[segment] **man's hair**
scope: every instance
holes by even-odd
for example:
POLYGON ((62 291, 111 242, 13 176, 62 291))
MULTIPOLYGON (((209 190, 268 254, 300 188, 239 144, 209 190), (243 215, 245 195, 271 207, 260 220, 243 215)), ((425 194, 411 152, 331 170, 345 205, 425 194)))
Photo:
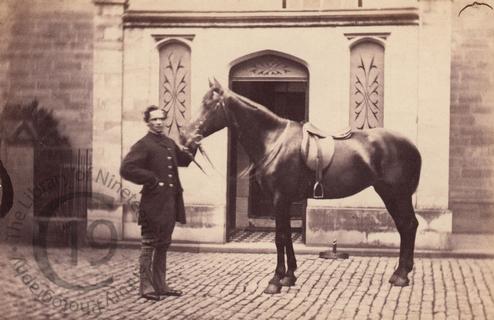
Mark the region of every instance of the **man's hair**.
POLYGON ((143 118, 146 123, 148 122, 150 118, 150 113, 153 111, 161 109, 155 105, 149 105, 144 112, 144 118, 143 118))

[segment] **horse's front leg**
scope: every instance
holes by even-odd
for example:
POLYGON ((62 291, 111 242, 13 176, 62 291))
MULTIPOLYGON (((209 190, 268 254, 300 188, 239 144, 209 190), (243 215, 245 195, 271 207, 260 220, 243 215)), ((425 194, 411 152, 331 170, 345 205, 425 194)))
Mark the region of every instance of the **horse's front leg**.
POLYGON ((282 229, 286 231, 285 240, 285 246, 287 261, 287 271, 285 275, 281 280, 281 286, 291 286, 295 285, 296 279, 294 272, 297 268, 297 264, 293 247, 292 236, 292 232, 290 222, 289 211, 290 203, 287 208, 286 215, 286 219, 283 219, 283 223, 287 225, 282 229))
MULTIPOLYGON (((286 208, 289 207, 289 203, 287 207, 287 205, 281 201, 279 197, 275 197, 274 205, 275 215, 276 232, 275 237, 275 241, 277 252, 277 263, 274 276, 269 282, 268 286, 264 291, 264 293, 271 294, 280 293, 282 284, 282 279, 284 279, 286 274, 285 261, 284 254, 285 256, 285 248, 287 241, 286 237, 287 231, 286 229, 288 216, 286 208)), ((293 247, 292 250, 293 253, 293 247)))

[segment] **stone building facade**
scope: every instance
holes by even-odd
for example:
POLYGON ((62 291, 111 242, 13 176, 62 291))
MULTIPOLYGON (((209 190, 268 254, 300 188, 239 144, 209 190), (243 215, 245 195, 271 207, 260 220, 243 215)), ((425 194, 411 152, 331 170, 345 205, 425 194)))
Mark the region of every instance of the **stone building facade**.
MULTIPOLYGON (((102 13, 106 10, 122 16, 122 86, 120 91, 105 92, 104 97, 116 101, 121 98, 121 110, 95 107, 96 130, 106 128, 105 134, 94 134, 106 139, 100 146, 94 141, 94 163, 104 164, 109 171, 117 169, 122 155, 144 132, 141 122, 141 110, 144 105, 155 104, 171 109, 170 127, 172 135, 200 103, 211 74, 223 83, 246 94, 272 90, 272 94, 280 98, 272 103, 286 109, 302 108, 282 114, 300 121, 310 121, 329 131, 349 124, 357 126, 367 120, 356 119, 352 124, 352 106, 359 97, 352 95, 357 77, 377 78, 379 92, 375 99, 381 114, 376 123, 366 126, 382 126, 402 132, 418 145, 424 159, 421 181, 414 200, 421 226, 418 246, 442 248, 448 247, 448 236, 452 230, 452 215, 448 207, 449 183, 448 179, 451 23, 451 3, 404 1, 377 8, 377 3, 305 1, 266 1, 260 7, 248 2, 209 1, 206 9, 197 2, 130 2, 98 1, 102 13), (121 155, 113 145, 116 140, 122 141, 121 155), (122 112, 120 124, 113 123, 118 112, 122 112), (369 70, 377 74, 357 74, 358 70, 369 70), (299 105, 288 105, 292 99, 298 100, 299 105)), ((220 172, 230 172, 228 179, 220 174, 206 177, 193 167, 182 170, 190 224, 176 229, 175 239, 192 241, 225 242, 232 228, 270 225, 269 213, 265 212, 259 217, 252 209, 263 197, 256 198, 253 184, 235 177, 247 160, 225 129, 204 142, 220 172)), ((369 189, 355 196, 338 200, 309 200, 299 206, 300 227, 304 229, 306 244, 325 244, 335 237, 347 245, 396 245, 398 236, 378 197, 369 189)), ((131 207, 122 205, 122 238, 139 238, 139 233, 131 207)), ((123 181, 122 185, 130 195, 138 191, 136 187, 123 181)), ((120 48, 105 49, 100 54, 120 54, 120 48)), ((98 211, 96 218, 108 217, 108 213, 98 211)), ((112 59, 110 78, 114 76, 112 64, 120 60, 112 59)), ((115 30, 108 33, 110 37, 119 33, 115 30)), ((270 99, 262 96, 255 97, 261 101, 270 99)))
MULTIPOLYGON (((420 224, 417 245, 423 248, 452 248, 451 236, 460 233, 492 233, 494 222, 492 207, 494 201, 492 168, 494 139, 492 121, 494 111, 491 74, 493 46, 487 39, 494 33, 493 12, 486 8, 469 8, 459 13, 469 1, 334 1, 330 0, 210 1, 138 1, 128 0, 46 1, 42 6, 26 0, 23 7, 15 1, 1 2, 1 13, 5 18, 0 66, 1 97, 4 102, 37 98, 62 120, 61 129, 77 147, 92 146, 92 190, 115 198, 117 205, 107 208, 94 208, 88 212, 88 225, 99 220, 111 221, 120 239, 137 239, 139 235, 133 203, 138 196, 138 187, 119 179, 118 170, 122 157, 145 130, 142 120, 142 108, 149 103, 168 108, 171 136, 197 110, 210 77, 214 76, 225 85, 272 106, 283 115, 301 121, 310 121, 322 129, 334 131, 347 126, 382 126, 402 132, 416 143, 423 156, 422 176, 414 201, 420 224), (372 97, 380 113, 375 120, 356 117, 352 106, 361 99, 355 93, 356 79, 376 79, 378 93, 372 97)), ((226 129, 204 140, 204 144, 219 172, 206 177, 195 167, 181 169, 189 224, 176 228, 175 240, 225 243, 234 228, 273 226, 268 214, 259 214, 262 197, 252 184, 239 178, 230 179, 247 164, 247 159, 226 129)), ((306 244, 325 244, 335 238, 348 245, 397 245, 398 235, 379 198, 370 189, 352 197, 338 200, 311 200, 297 204, 292 225, 304 229, 306 244)), ((104 237, 109 231, 103 227, 97 231, 104 237)))

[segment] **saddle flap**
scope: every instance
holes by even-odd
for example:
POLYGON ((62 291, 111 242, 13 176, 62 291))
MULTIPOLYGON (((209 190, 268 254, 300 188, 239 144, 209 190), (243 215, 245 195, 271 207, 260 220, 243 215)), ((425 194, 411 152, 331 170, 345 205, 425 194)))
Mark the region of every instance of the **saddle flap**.
POLYGON ((316 136, 307 130, 303 130, 303 134, 302 138, 301 149, 302 158, 303 158, 307 166, 312 170, 323 170, 327 168, 330 164, 334 155, 335 145, 334 139, 331 136, 323 138, 316 134, 316 136))

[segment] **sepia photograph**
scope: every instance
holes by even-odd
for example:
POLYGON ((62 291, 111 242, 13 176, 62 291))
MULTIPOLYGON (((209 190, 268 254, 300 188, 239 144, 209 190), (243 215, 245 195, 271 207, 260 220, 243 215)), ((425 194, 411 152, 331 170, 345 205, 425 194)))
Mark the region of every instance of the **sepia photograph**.
POLYGON ((394 319, 399 320, 494 319, 494 0, 477 1, 463 0, 1 0, 0 5, 0 279, 0 319, 102 319, 253 320, 394 319))

